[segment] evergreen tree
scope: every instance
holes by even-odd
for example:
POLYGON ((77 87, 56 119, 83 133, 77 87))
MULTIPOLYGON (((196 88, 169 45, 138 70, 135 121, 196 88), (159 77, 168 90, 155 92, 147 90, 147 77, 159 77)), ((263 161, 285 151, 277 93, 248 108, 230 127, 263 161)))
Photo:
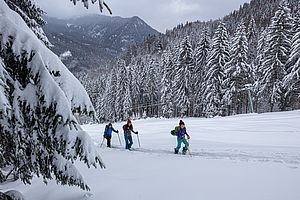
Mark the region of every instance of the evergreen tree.
POLYGON ((132 116, 132 101, 129 87, 127 87, 125 92, 124 101, 123 105, 124 109, 123 119, 125 120, 132 116))
MULTIPOLYGON (((288 68, 287 69, 288 74, 287 75, 284 79, 284 88, 286 89, 286 93, 285 95, 288 99, 290 103, 294 103, 298 102, 299 104, 300 96, 300 30, 299 21, 294 20, 297 24, 298 22, 298 29, 294 31, 296 31, 296 33, 293 37, 290 57, 287 64, 288 68)), ((297 12, 300 13, 300 11, 297 12)))
POLYGON ((148 78, 148 69, 149 65, 147 59, 146 61, 147 56, 143 56, 145 57, 140 58, 139 67, 139 88, 140 93, 139 94, 139 104, 141 108, 140 109, 139 114, 143 116, 145 113, 146 117, 148 113, 147 111, 149 108, 149 104, 150 104, 148 100, 149 98, 147 97, 149 97, 147 93, 147 87, 146 82, 148 78))
POLYGON ((116 116, 115 104, 116 104, 117 84, 117 76, 115 67, 113 67, 110 74, 109 75, 106 82, 106 86, 104 92, 97 93, 98 97, 97 98, 98 100, 96 104, 95 104, 98 115, 98 119, 99 118, 101 122, 106 122, 108 121, 113 122, 117 121, 116 116), (102 95, 100 99, 99 97, 100 93, 102 95))
POLYGON ((129 81, 128 72, 126 68, 126 65, 124 60, 119 60, 118 62, 117 83, 117 88, 115 104, 115 108, 117 117, 117 121, 122 121, 127 119, 128 117, 128 115, 131 111, 127 109, 131 109, 132 105, 131 104, 129 87, 129 81))
POLYGON ((255 20, 252 15, 252 17, 248 26, 247 36, 248 42, 248 58, 247 62, 253 66, 256 63, 253 63, 255 60, 257 56, 257 52, 258 38, 258 32, 255 20))
POLYGON ((230 52, 230 61, 226 64, 225 69, 226 76, 225 85, 226 89, 225 90, 225 94, 224 98, 228 107, 228 115, 235 114, 241 114, 247 112, 248 98, 248 94, 245 90, 247 85, 252 83, 251 70, 250 66, 247 62, 248 58, 248 45, 244 22, 238 25, 233 41, 232 48, 230 52))
POLYGON ((268 47, 268 34, 267 29, 263 31, 262 31, 258 41, 257 52, 257 56, 255 61, 255 65, 253 67, 253 75, 254 79, 253 90, 254 106, 255 112, 258 112, 259 107, 264 107, 262 106, 263 100, 264 100, 260 94, 261 88, 262 88, 262 84, 261 80, 263 79, 263 75, 264 73, 262 70, 262 68, 265 56, 265 53, 268 47))
POLYGON ((107 109, 107 114, 106 112, 107 120, 107 121, 111 121, 114 122, 117 120, 116 117, 116 112, 115 107, 117 96, 116 96, 118 92, 117 90, 118 88, 117 84, 118 82, 117 77, 117 73, 115 68, 114 66, 111 72, 111 75, 109 84, 107 87, 108 89, 107 94, 108 94, 105 100, 106 102, 105 106, 107 109))
POLYGON ((210 56, 209 55, 207 72, 205 78, 205 83, 206 81, 204 95, 207 102, 205 106, 205 112, 207 116, 224 115, 224 105, 222 105, 222 101, 224 93, 224 87, 223 83, 225 78, 225 64, 230 60, 229 51, 229 47, 228 34, 224 23, 220 23, 213 39, 210 56))
POLYGON ((163 76, 161 86, 161 94, 162 92, 160 103, 161 101, 162 107, 162 116, 168 118, 172 117, 174 112, 174 109, 172 95, 172 77, 174 66, 176 64, 174 64, 172 56, 170 52, 167 52, 163 57, 163 76))
POLYGON ((194 112, 194 116, 201 116, 203 111, 203 108, 205 103, 205 99, 203 95, 204 89, 205 91, 204 85, 204 81, 205 75, 207 68, 208 59, 210 51, 210 38, 207 27, 204 31, 202 37, 202 38, 195 51, 195 69, 194 73, 195 77, 194 84, 195 98, 194 103, 195 101, 194 112))
POLYGON ((107 114, 110 107, 111 109, 110 105, 109 107, 106 106, 107 102, 106 103, 107 96, 107 92, 106 90, 102 97, 100 97, 98 103, 94 105, 96 110, 97 110, 97 117, 100 123, 101 122, 107 122, 109 120, 107 116, 107 114))
POLYGON ((268 39, 268 47, 265 53, 265 58, 262 67, 262 71, 264 72, 264 76, 262 80, 262 93, 267 99, 270 106, 270 110, 273 111, 275 106, 279 106, 280 110, 285 110, 287 105, 287 101, 285 97, 285 93, 282 81, 286 73, 286 63, 289 57, 291 48, 292 28, 292 20, 289 8, 287 2, 283 0, 280 4, 278 11, 275 14, 271 21, 271 24, 269 28, 268 39))
POLYGON ((30 183, 34 175, 41 176, 45 182, 54 178, 58 183, 78 186, 84 189, 89 189, 73 163, 77 159, 84 161, 88 167, 99 165, 105 167, 88 135, 83 131, 75 117, 74 113, 94 115, 94 109, 86 92, 77 79, 72 75, 58 58, 43 44, 37 38, 21 17, 16 12, 12 11, 4 1, 0 1, 0 11, 1 15, 0 22, 0 100, 0 167, 12 170, 4 176, 0 169, 0 176, 4 181, 10 174, 14 174, 16 178, 20 178, 25 183, 30 183))
POLYGON ((138 60, 134 59, 131 64, 132 73, 131 92, 133 109, 134 115, 138 118, 142 115, 140 107, 141 105, 141 85, 142 80, 141 79, 141 75, 143 72, 143 71, 140 65, 140 60, 138 60))
POLYGON ((147 113, 149 117, 153 117, 154 115, 158 113, 158 108, 157 104, 158 104, 159 97, 158 80, 159 82, 157 70, 158 70, 158 65, 159 67, 157 60, 153 58, 147 57, 148 61, 147 60, 148 66, 146 66, 146 76, 144 84, 145 84, 144 102, 147 103, 144 105, 147 105, 148 113, 147 113))
POLYGON ((175 71, 174 84, 173 89, 174 87, 174 92, 175 98, 174 96, 175 103, 179 112, 181 116, 189 116, 191 112, 191 102, 192 95, 191 92, 191 72, 194 68, 193 57, 193 52, 191 44, 187 36, 182 42, 180 46, 179 52, 178 63, 177 63, 175 71))

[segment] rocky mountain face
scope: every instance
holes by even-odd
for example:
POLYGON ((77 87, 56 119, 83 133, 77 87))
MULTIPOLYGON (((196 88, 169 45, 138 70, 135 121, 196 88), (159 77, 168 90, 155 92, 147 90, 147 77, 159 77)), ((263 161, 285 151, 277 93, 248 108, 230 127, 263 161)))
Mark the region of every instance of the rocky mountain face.
POLYGON ((93 69, 102 69, 118 56, 124 52, 130 45, 142 43, 146 37, 150 35, 160 34, 138 17, 125 18, 117 17, 112 17, 100 15, 90 15, 88 16, 69 19, 59 19, 46 17, 47 24, 44 28, 44 30, 52 45, 53 45, 52 49, 56 54, 60 56, 64 63, 73 71, 77 71, 93 69))

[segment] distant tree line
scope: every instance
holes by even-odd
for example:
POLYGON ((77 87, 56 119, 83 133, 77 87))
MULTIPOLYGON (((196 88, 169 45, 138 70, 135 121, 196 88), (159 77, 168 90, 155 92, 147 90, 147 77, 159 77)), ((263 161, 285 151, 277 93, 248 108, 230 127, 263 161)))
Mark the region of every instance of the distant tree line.
POLYGON ((97 97, 92 99, 96 107, 99 119, 103 121, 117 121, 124 120, 129 117, 203 117, 224 116, 248 113, 252 111, 257 112, 283 111, 300 108, 300 34, 299 21, 300 13, 298 1, 273 1, 268 4, 268 9, 264 10, 266 1, 253 0, 221 21, 187 23, 186 25, 180 25, 173 30, 158 36, 149 36, 144 43, 138 46, 131 46, 127 52, 112 68, 110 74, 104 74, 101 78, 102 84, 97 83, 88 78, 80 78, 87 87, 90 94, 95 96, 95 91, 97 97), (89 84, 85 84, 88 80, 89 84))

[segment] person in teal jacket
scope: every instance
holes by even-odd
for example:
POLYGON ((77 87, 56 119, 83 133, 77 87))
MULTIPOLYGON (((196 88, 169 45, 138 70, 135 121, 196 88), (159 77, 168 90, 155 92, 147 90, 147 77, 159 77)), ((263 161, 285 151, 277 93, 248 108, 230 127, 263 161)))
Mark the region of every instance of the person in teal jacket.
POLYGON ((111 148, 111 144, 112 132, 118 133, 119 131, 114 129, 112 125, 112 123, 108 123, 110 124, 106 125, 103 137, 107 140, 107 147, 111 148))
POLYGON ((177 147, 173 150, 175 150, 175 154, 179 154, 178 153, 181 147, 181 146, 183 142, 185 146, 183 148, 183 154, 186 154, 186 152, 188 149, 189 145, 188 141, 187 141, 185 136, 187 136, 188 139, 190 139, 190 137, 186 130, 185 125, 185 124, 181 119, 179 123, 179 128, 177 132, 177 147))

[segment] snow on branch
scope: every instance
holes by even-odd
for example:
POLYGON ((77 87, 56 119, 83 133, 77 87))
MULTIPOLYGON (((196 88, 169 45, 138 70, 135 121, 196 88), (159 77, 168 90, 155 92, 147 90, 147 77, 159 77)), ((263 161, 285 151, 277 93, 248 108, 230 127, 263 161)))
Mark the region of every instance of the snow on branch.
MULTIPOLYGON (((112 12, 110 8, 106 3, 105 1, 101 0, 92 0, 90 1, 94 4, 95 3, 98 1, 99 2, 99 6, 100 12, 103 12, 104 6, 107 9, 110 14, 112 14, 112 12)), ((74 4, 75 6, 77 3, 77 1, 81 1, 88 10, 89 6, 89 2, 90 0, 69 0, 72 1, 74 4)))

